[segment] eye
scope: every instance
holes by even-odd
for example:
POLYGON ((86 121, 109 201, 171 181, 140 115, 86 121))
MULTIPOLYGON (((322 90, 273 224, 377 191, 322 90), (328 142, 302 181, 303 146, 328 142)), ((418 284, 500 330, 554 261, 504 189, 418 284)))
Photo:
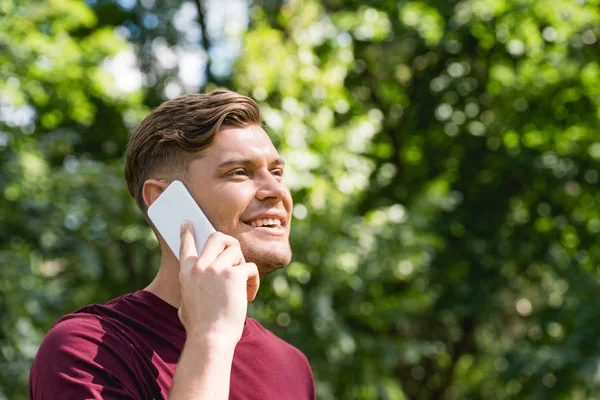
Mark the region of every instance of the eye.
POLYGON ((248 176, 248 172, 244 169, 236 169, 229 174, 232 176, 248 176))
POLYGON ((281 177, 283 176, 283 170, 281 169, 276 169, 272 171, 272 174, 276 176, 281 177))

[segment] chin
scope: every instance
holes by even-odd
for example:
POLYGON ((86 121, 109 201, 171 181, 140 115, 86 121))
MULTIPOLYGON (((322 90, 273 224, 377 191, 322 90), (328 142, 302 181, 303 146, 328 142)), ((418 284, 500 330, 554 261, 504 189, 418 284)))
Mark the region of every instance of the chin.
POLYGON ((259 272, 261 278, 278 269, 285 267, 290 263, 292 256, 291 250, 289 244, 284 246, 272 246, 268 247, 248 245, 246 246, 242 245, 242 250, 246 261, 255 263, 257 265, 259 272))

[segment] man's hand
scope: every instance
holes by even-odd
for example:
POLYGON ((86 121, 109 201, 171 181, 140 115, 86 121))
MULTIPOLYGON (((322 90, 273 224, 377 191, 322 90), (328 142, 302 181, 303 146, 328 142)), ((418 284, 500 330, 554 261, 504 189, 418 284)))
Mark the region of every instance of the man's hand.
POLYGON ((247 310, 247 303, 255 298, 259 285, 258 269, 254 263, 246 263, 239 243, 235 238, 218 232, 211 234, 199 256, 197 253, 191 223, 187 222, 182 225, 181 237, 179 278, 181 291, 181 305, 179 311, 179 317, 188 335, 201 335, 209 339, 230 340, 235 344, 239 341, 242 333, 247 310))
POLYGON ((212 234, 207 241, 200 255, 197 254, 192 227, 190 223, 186 221, 181 230, 180 265, 179 279, 181 294, 181 303, 178 313, 180 319, 186 330, 186 342, 178 364, 169 396, 170 400, 188 400, 197 399, 226 400, 229 395, 229 384, 234 348, 241 337, 247 310, 247 302, 253 300, 259 287, 259 274, 255 264, 245 262, 239 243, 236 239, 218 232, 212 234))

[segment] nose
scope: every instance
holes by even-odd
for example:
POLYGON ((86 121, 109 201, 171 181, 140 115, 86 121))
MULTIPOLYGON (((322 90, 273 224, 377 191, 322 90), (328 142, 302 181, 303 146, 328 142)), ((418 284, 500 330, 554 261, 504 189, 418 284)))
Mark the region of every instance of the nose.
POLYGON ((258 185, 259 187, 256 196, 258 200, 274 199, 278 201, 282 200, 284 198, 288 191, 286 187, 283 183, 270 173, 267 173, 265 177, 261 179, 258 185))

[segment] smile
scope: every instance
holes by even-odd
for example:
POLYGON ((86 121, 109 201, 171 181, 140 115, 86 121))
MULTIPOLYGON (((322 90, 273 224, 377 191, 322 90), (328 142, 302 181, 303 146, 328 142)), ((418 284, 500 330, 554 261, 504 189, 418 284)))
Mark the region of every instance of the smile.
POLYGON ((264 218, 262 219, 258 219, 253 221, 247 222, 247 224, 253 227, 279 227, 281 226, 281 222, 279 219, 275 218, 264 218))
POLYGON ((282 220, 278 218, 261 218, 245 222, 242 222, 246 225, 250 227, 252 232, 266 234, 270 236, 285 236, 287 231, 286 230, 282 223, 282 220))

